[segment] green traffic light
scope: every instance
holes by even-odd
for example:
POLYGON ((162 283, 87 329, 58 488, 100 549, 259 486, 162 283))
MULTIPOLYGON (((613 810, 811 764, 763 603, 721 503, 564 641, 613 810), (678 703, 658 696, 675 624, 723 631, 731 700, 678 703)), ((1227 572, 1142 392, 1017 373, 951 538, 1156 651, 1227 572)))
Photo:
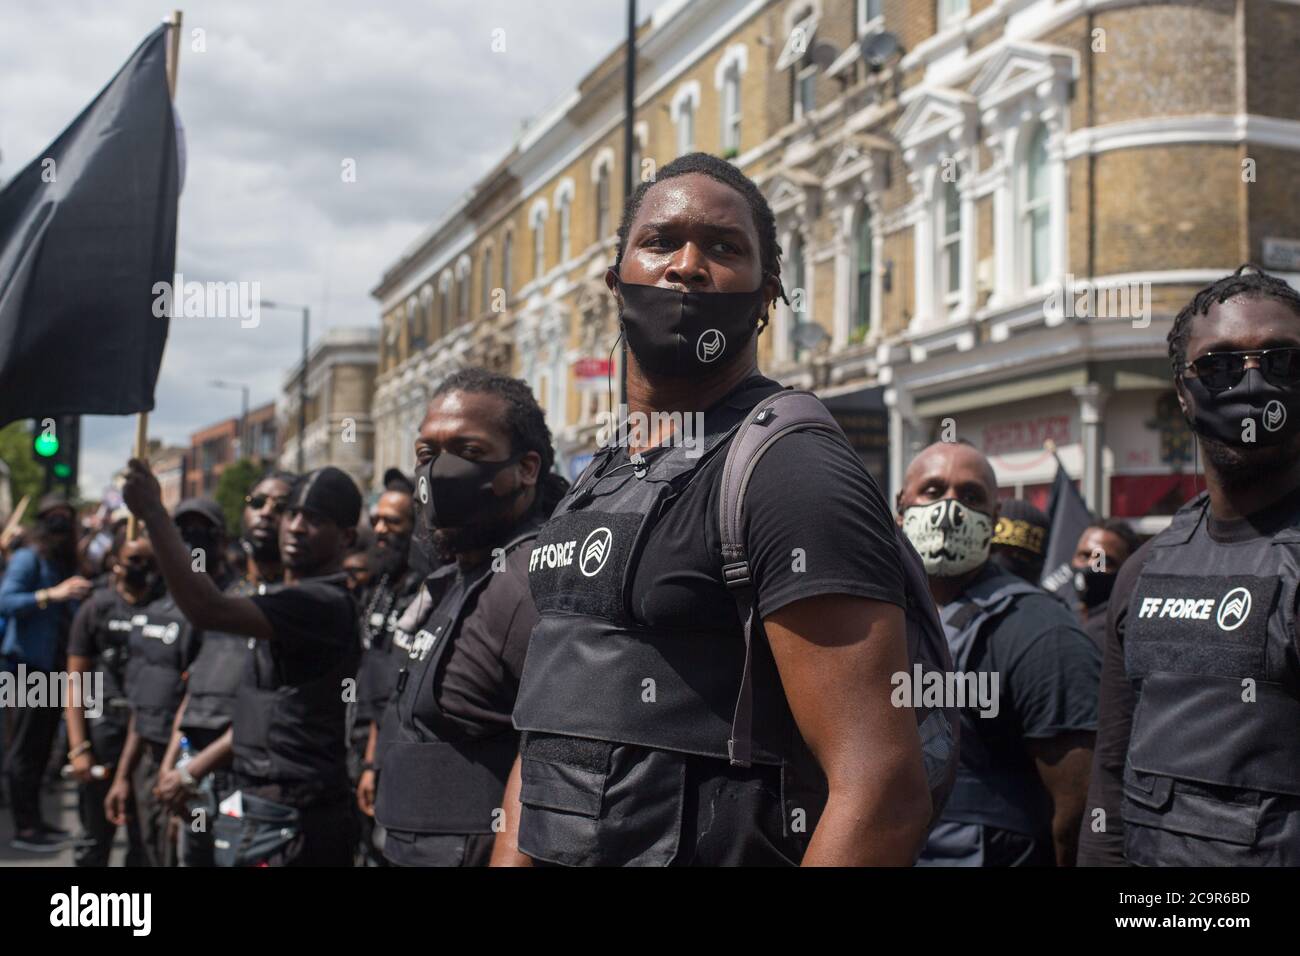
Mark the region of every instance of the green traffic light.
POLYGON ((59 449, 59 442, 57 438, 54 434, 47 432, 43 432, 34 439, 34 449, 37 455, 48 458, 57 454, 59 449))
POLYGON ((68 479, 71 475, 71 468, 67 463, 59 462, 54 465, 52 469, 54 476, 60 479, 68 479))

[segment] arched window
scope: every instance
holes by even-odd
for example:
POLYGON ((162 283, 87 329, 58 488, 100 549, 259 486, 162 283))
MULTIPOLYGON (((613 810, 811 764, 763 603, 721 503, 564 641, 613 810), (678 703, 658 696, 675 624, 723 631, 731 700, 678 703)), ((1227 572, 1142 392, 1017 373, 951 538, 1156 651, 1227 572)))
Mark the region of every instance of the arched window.
POLYGON ((493 248, 488 245, 483 254, 481 277, 482 282, 481 299, 481 311, 487 313, 491 307, 493 260, 493 248))
POLYGON ((470 285, 472 273, 472 262, 467 258, 462 258, 458 264, 457 273, 457 313, 458 319, 463 320, 469 315, 470 285))
POLYGON ((452 279, 450 273, 444 273, 439 287, 440 315, 438 337, 440 338, 448 333, 451 329, 451 312, 450 307, 453 293, 452 286, 452 279))
POLYGON ((561 261, 567 260, 569 256, 570 230, 570 220, 571 202, 569 197, 566 193, 557 200, 557 233, 559 256, 561 261))
POLYGON ((1050 201, 1048 177, 1047 127, 1038 123, 1026 149, 1021 178, 1021 233, 1024 245, 1024 259, 1028 267, 1028 284, 1035 288, 1048 280, 1050 267, 1050 201))
POLYGON ((955 304, 961 293, 961 238, 962 224, 961 201, 956 182, 948 181, 944 186, 941 216, 940 272, 944 302, 950 305, 955 304))
POLYGON ((874 268, 873 251, 873 225, 870 211, 864 207, 859 217, 859 224, 856 239, 856 304, 853 327, 850 332, 850 342, 863 342, 871 326, 872 281, 874 268))
POLYGON ((544 238, 544 218, 540 218, 535 221, 533 228, 533 270, 534 278, 541 278, 545 271, 544 238))

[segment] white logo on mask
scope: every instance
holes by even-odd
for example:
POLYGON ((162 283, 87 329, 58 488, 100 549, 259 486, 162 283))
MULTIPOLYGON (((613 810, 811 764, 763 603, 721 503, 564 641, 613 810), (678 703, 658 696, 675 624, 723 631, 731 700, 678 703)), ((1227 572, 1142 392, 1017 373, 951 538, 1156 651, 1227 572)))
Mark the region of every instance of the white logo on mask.
POLYGON ((429 498, 429 485, 426 477, 422 476, 419 478, 418 491, 418 496, 421 503, 427 505, 429 498))
POLYGON ((1220 602, 1216 621, 1221 630, 1228 631, 1235 630, 1244 623, 1250 613, 1252 605, 1251 593, 1247 588, 1239 587, 1227 593, 1220 602))
POLYGON ((1280 400, 1273 399, 1264 408, 1262 419, 1264 427, 1271 432, 1275 432, 1285 425, 1287 414, 1285 406, 1280 400))
POLYGON ((904 511, 903 531, 916 549, 929 577, 951 577, 976 569, 988 559, 994 523, 989 515, 968 508, 955 499, 943 499, 929 504, 910 507, 904 511))
POLYGON ((584 541, 580 551, 580 571, 585 576, 590 577, 595 575, 601 571, 612 549, 612 532, 606 527, 601 527, 591 531, 584 541))
POLYGON ((726 341, 724 336, 718 329, 709 329, 702 333, 697 343, 697 357, 701 363, 709 363, 721 356, 725 348, 726 341))

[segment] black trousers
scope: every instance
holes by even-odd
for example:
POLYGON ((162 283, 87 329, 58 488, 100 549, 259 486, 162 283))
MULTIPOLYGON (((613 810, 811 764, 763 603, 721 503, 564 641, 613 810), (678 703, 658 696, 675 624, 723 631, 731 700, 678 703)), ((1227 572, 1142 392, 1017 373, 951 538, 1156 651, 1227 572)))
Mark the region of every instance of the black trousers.
POLYGON ((354 856, 358 835, 354 794, 343 785, 327 794, 316 792, 317 788, 307 788, 308 792, 290 785, 268 784, 242 779, 235 774, 236 785, 245 792, 298 809, 300 814, 299 834, 265 861, 269 867, 350 867, 354 865, 354 856))
POLYGON ((137 819, 143 841, 148 866, 159 867, 175 865, 176 857, 169 832, 170 812, 153 796, 153 789, 158 780, 161 762, 167 744, 141 739, 140 757, 130 779, 137 812, 137 819))
MULTIPOLYGON (((108 867, 113 842, 117 828, 107 818, 104 812, 104 801, 111 784, 111 778, 79 784, 78 793, 78 809, 82 832, 81 838, 74 852, 75 865, 79 867, 108 867)), ((133 795, 128 798, 126 827, 128 843, 125 864, 128 868, 148 865, 133 795)))
POLYGON ((39 797, 42 777, 49 762, 62 711, 59 706, 19 707, 11 708, 5 757, 5 774, 7 779, 15 833, 38 829, 42 822, 39 797))

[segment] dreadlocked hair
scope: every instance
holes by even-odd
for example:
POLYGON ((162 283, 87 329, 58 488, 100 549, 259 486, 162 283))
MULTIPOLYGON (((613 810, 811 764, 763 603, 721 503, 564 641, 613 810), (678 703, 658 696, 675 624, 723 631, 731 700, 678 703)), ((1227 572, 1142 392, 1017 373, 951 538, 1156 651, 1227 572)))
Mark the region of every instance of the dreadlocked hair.
MULTIPOLYGON (((625 202, 617 232, 617 243, 614 270, 618 272, 624 255, 631 226, 650 188, 666 180, 690 174, 704 175, 739 192, 751 211, 759 240, 760 263, 764 276, 775 276, 780 281, 780 266, 781 249, 777 241, 775 217, 769 204, 755 183, 730 162, 704 152, 692 152, 677 158, 658 170, 653 180, 641 182, 625 202)), ((782 288, 781 297, 786 296, 782 288)))
POLYGON ((1245 263, 1233 272, 1198 291, 1189 304, 1178 313, 1167 337, 1170 358, 1175 375, 1181 373, 1186 364, 1187 344, 1190 338, 1192 319, 1207 313, 1212 305, 1221 304, 1233 297, 1256 298, 1273 298, 1287 305, 1296 315, 1300 317, 1300 294, 1285 281, 1264 271, 1254 263, 1245 263))
POLYGON ((513 453, 536 452, 541 460, 534 508, 536 513, 548 518, 568 490, 569 482, 554 470, 554 453, 551 434, 542 411, 528 385, 521 380, 476 367, 468 367, 452 373, 434 390, 432 399, 451 392, 463 392, 495 395, 503 401, 506 411, 504 426, 509 436, 513 453))

